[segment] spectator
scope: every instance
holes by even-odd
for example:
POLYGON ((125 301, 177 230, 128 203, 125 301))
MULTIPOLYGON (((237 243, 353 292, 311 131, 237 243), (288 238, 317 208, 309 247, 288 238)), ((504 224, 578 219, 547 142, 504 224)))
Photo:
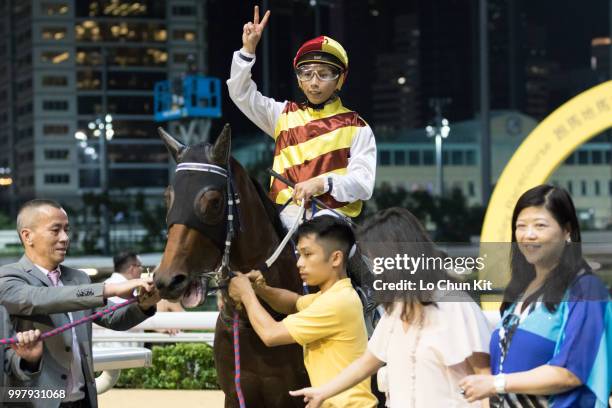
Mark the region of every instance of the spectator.
MULTIPOLYGON (((134 279, 121 283, 93 284, 84 272, 61 265, 69 247, 69 223, 67 214, 59 204, 53 201, 36 199, 22 205, 17 218, 17 229, 26 254, 16 263, 0 267, 0 304, 7 309, 16 332, 28 332, 32 330, 49 331, 96 312, 96 308, 107 306, 107 300, 115 296, 128 297, 139 287, 150 296, 142 296, 140 304, 134 304, 96 319, 97 324, 119 330, 125 330, 141 322, 155 313, 155 305, 160 298, 151 280, 134 279)), ((63 399, 35 399, 30 406, 47 408, 66 407, 97 407, 97 395, 94 378, 91 342, 91 322, 44 340, 42 356, 36 364, 21 358, 17 350, 8 350, 6 357, 9 370, 9 387, 60 390, 66 392, 63 399)))
MULTIPOLYGON (((125 282, 131 279, 139 279, 146 270, 139 255, 132 251, 121 251, 113 257, 114 272, 104 283, 120 283, 125 282)), ((101 347, 143 347, 145 342, 100 342, 95 345, 101 347)), ((162 299, 157 303, 157 312, 161 312, 184 311, 180 305, 174 305, 162 299)), ((180 331, 176 329, 160 329, 154 331, 174 335, 180 331)), ((120 297, 115 297, 110 300, 114 303, 122 303, 127 300, 120 297)), ((144 330, 131 330, 130 333, 144 333, 144 330)))
POLYGON ((496 407, 520 406, 541 407, 607 407, 612 382, 612 307, 608 291, 602 281, 592 273, 582 254, 580 229, 574 205, 570 196, 564 189, 550 185, 540 185, 529 190, 520 197, 514 209, 512 221, 511 279, 505 291, 501 312, 502 318, 490 341, 492 375, 467 376, 461 383, 468 401, 497 396, 491 403, 496 407))

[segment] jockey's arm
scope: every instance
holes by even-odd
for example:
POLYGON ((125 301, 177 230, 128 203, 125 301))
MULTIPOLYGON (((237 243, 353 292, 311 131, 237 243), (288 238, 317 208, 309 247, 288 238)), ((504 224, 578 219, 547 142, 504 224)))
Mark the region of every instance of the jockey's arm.
POLYGON ((296 343, 283 323, 273 319, 260 303, 254 291, 248 291, 243 294, 241 300, 247 312, 251 325, 266 346, 270 347, 296 343))
POLYGON ((323 192, 329 192, 333 198, 340 202, 354 202, 358 200, 369 200, 373 192, 375 181, 377 154, 377 149, 374 134, 368 125, 359 129, 359 133, 354 137, 350 150, 350 157, 346 173, 343 175, 332 173, 316 176, 325 179, 331 177, 332 181, 331 191, 328 191, 329 187, 327 182, 323 192))
POLYGON ((256 125, 269 136, 274 138, 274 131, 276 123, 281 113, 285 107, 287 101, 278 102, 271 98, 264 96, 257 90, 257 86, 252 79, 251 69, 255 62, 256 56, 243 49, 235 52, 233 56, 231 68, 230 77, 227 81, 228 91, 230 98, 241 111, 256 125))

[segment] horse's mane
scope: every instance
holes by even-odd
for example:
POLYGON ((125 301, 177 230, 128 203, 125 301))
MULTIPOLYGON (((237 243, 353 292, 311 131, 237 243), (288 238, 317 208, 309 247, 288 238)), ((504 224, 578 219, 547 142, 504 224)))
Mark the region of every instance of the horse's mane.
POLYGON ((254 185, 258 195, 264 207, 269 219, 273 225, 274 229, 277 235, 280 240, 286 234, 286 230, 284 226, 281 221, 279 213, 274 203, 269 199, 268 195, 264 189, 258 181, 254 177, 249 176, 249 177, 254 185))

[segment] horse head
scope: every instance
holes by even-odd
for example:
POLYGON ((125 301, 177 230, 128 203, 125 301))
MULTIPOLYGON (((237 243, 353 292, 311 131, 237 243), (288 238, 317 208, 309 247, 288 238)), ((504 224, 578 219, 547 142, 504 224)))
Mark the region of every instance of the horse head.
MULTIPOLYGON (((177 164, 175 176, 166 193, 168 238, 161 261, 155 272, 155 283, 163 298, 180 301, 186 308, 194 307, 202 303, 207 293, 209 276, 219 277, 222 283, 227 283, 229 271, 246 271, 260 267, 278 245, 283 231, 277 211, 261 186, 250 178, 240 163, 230 157, 231 134, 227 124, 214 144, 200 144, 187 147, 160 128, 160 136, 177 164)), ((300 401, 289 396, 287 390, 303 388, 308 385, 308 378, 303 365, 302 348, 296 345, 268 348, 248 325, 239 324, 240 340, 243 356, 243 373, 246 404, 250 407, 268 406, 281 408, 304 406, 300 401), (272 403, 269 396, 275 396, 272 403)), ((232 302, 227 302, 220 312, 215 329, 214 353, 219 383, 226 396, 226 406, 238 406, 234 381, 233 329, 227 322, 237 310, 241 321, 248 319, 244 310, 238 310, 232 302)), ((302 286, 292 249, 286 246, 279 258, 268 268, 261 268, 267 283, 273 286, 299 292, 302 286)), ((264 305, 276 320, 283 317, 264 305)), ((222 291, 227 301, 227 291, 222 291)))
POLYGON ((159 129, 160 136, 177 165, 176 176, 165 192, 167 209, 166 221, 168 229, 168 238, 161 262, 155 272, 155 283, 164 299, 181 300, 185 307, 194 307, 201 303, 206 294, 205 280, 201 279, 202 273, 214 271, 222 257, 228 225, 227 220, 229 194, 228 187, 231 179, 230 162, 231 131, 229 125, 225 125, 221 133, 213 145, 203 143, 191 146, 184 145, 162 129, 159 129))

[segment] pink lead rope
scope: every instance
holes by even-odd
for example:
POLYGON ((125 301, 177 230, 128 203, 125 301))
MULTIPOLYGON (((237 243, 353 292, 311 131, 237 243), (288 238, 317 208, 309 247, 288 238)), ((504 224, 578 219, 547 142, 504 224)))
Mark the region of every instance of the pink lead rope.
MULTIPOLYGON (((139 300, 135 297, 130 299, 125 302, 111 306, 103 310, 70 323, 61 326, 52 330, 46 332, 41 335, 40 339, 43 340, 49 337, 57 335, 84 323, 88 322, 93 321, 105 315, 112 313, 117 310, 124 307, 129 305, 139 300)), ((17 344, 18 342, 17 337, 1 338, 0 340, 0 344, 6 345, 17 344)))
POLYGON ((234 349, 235 371, 235 386, 239 404, 240 408, 245 408, 246 406, 244 397, 241 386, 241 375, 240 358, 239 335, 239 316, 236 310, 233 317, 233 335, 234 349))

